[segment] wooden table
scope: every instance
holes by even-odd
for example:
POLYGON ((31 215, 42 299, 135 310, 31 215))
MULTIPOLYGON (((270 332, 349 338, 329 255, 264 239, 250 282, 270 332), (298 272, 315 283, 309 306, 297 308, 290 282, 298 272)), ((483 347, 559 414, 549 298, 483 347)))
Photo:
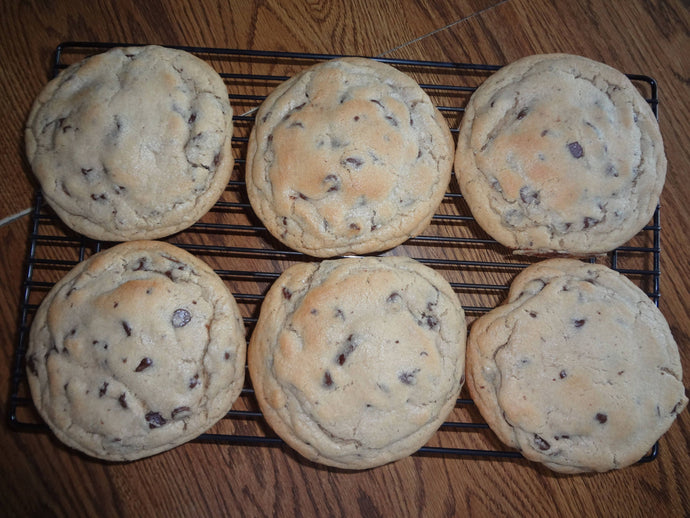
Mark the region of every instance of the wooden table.
MULTIPOLYGON (((603 61, 625 72, 653 76, 659 83, 660 121, 670 168, 661 202, 661 306, 680 348, 686 381, 690 370, 690 324, 687 307, 690 267, 686 254, 690 224, 690 121, 690 12, 686 1, 605 1, 489 0, 406 2, 400 8, 382 0, 298 3, 270 0, 263 2, 154 2, 59 1, 3 2, 0 14, 1 109, 4 121, 0 127, 2 186, 0 197, 0 226, 2 299, 0 352, 3 417, 8 415, 11 372, 18 338, 19 310, 31 216, 25 213, 33 204, 35 183, 23 154, 23 125, 33 99, 48 79, 53 51, 61 41, 102 41, 345 54, 474 63, 504 64, 525 55, 542 52, 571 52, 603 61)), ((584 515, 677 516, 690 514, 690 412, 685 411, 660 442, 660 453, 654 461, 611 473, 580 476, 560 476, 523 460, 419 455, 366 472, 347 472, 314 466, 282 447, 192 443, 155 457, 128 464, 109 464, 88 459, 61 446, 49 433, 12 430, 4 417, 1 428, 0 514, 11 516, 159 516, 313 516, 454 516, 465 515, 567 516, 584 515)), ((492 447, 500 447, 487 431, 482 441, 492 447)))

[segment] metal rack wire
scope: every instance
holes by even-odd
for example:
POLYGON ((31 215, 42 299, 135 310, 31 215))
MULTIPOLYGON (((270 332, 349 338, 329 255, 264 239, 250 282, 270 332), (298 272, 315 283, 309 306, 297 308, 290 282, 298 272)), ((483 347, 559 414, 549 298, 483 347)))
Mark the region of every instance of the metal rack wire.
MULTIPOLYGON (((209 263, 231 288, 243 314, 248 336, 257 320, 259 307, 270 284, 291 263, 314 260, 286 248, 272 238, 254 215, 246 198, 243 173, 247 142, 255 110, 274 87, 301 69, 316 62, 339 56, 332 55, 189 47, 177 47, 205 59, 217 69, 225 81, 234 111, 233 153, 236 159, 235 170, 222 197, 211 211, 192 227, 167 239, 209 263)), ((483 232, 474 221, 454 179, 429 229, 425 233, 386 253, 409 256, 441 271, 458 294, 470 322, 502 301, 514 275, 536 260, 512 255, 483 232)), ((15 430, 44 432, 48 429, 35 412, 28 390, 24 360, 32 318, 42 299, 55 282, 76 264, 110 244, 91 240, 67 230, 44 203, 41 193, 37 191, 21 298, 18 340, 11 382, 9 422, 15 430)), ((437 105, 455 134, 466 103, 474 89, 499 66, 489 65, 376 58, 402 70, 416 79, 437 105)), ((432 441, 417 454, 463 457, 519 458, 521 453, 506 450, 492 435, 471 401, 463 391, 453 413, 432 441)), ((658 207, 652 221, 629 243, 604 256, 589 260, 605 264, 627 276, 658 304, 660 293, 660 233, 658 207)), ((195 441, 258 446, 278 446, 284 444, 264 423, 248 380, 238 401, 222 421, 195 441)), ((52 66, 53 76, 73 62, 111 47, 127 44, 72 42, 57 46, 52 66)), ((658 107, 657 85, 653 79, 643 75, 629 75, 631 79, 642 92, 656 115, 658 107)), ((641 462, 655 459, 659 450, 656 444, 641 462)))

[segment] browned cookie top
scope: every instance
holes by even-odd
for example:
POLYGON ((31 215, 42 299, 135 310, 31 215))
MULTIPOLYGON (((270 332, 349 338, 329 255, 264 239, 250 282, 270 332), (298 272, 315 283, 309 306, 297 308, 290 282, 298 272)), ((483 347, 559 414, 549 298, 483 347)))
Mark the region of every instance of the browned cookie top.
POLYGON ((292 248, 319 257, 378 251, 395 246, 425 229, 448 187, 453 157, 453 141, 445 120, 416 82, 391 66, 363 58, 349 58, 329 61, 314 66, 288 80, 271 93, 258 111, 248 147, 246 176, 249 198, 256 213, 275 237, 292 248))
POLYGON ((234 162, 231 150, 232 112, 223 80, 207 63, 186 52, 154 46, 113 49, 70 66, 48 84, 36 99, 28 119, 25 133, 27 156, 48 202, 62 220, 73 229, 95 239, 118 241, 163 237, 188 227, 205 214, 220 196, 228 181, 234 162))
POLYGON ((291 267, 275 282, 262 305, 261 314, 249 346, 249 369, 256 395, 268 423, 287 443, 309 459, 324 464, 351 469, 372 468, 410 455, 428 441, 453 408, 464 379, 464 358, 466 331, 464 313, 452 288, 437 272, 411 259, 395 257, 368 257, 304 264, 291 267))
POLYGON ((485 231, 504 245, 524 253, 542 254, 557 253, 584 255, 603 253, 623 244, 635 235, 649 222, 658 202, 665 178, 666 162, 661 135, 653 112, 643 97, 625 75, 606 65, 582 57, 562 54, 546 54, 526 57, 504 67, 486 80, 471 97, 462 120, 456 153, 455 166, 461 190, 474 216, 485 231))
POLYGON ((115 246, 79 264, 53 287, 40 306, 33 323, 26 355, 28 380, 37 409, 59 439, 68 445, 92 456, 109 460, 132 460, 164 451, 196 437, 225 415, 239 394, 243 384, 246 352, 244 329, 237 305, 221 279, 204 263, 187 252, 163 242, 133 241, 115 246))
POLYGON ((521 450, 524 456, 561 472, 603 471, 628 466, 643 457, 687 405, 678 350, 665 319, 648 297, 628 279, 605 266, 568 259, 552 259, 531 265, 514 279, 506 302, 473 323, 467 345, 467 385, 480 411, 492 429, 504 443, 521 450))

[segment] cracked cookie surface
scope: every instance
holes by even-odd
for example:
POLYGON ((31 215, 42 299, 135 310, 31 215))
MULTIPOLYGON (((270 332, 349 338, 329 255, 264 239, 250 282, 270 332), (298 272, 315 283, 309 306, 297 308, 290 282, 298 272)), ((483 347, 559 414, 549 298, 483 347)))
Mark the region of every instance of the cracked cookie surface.
POLYGON ((662 139, 656 119, 647 102, 625 75, 606 65, 582 57, 562 54, 528 56, 504 67, 486 80, 471 97, 461 122, 455 161, 455 168, 461 190, 479 225, 499 243, 525 254, 566 254, 581 256, 607 252, 627 242, 649 222, 657 205, 666 175, 666 162, 662 139))
POLYGON ((91 238, 112 241, 161 238, 188 227, 204 215, 219 198, 228 182, 234 163, 231 147, 232 111, 224 82, 215 70, 202 60, 186 52, 155 46, 112 49, 86 59, 67 68, 48 84, 36 99, 28 118, 25 134, 27 158, 49 204, 66 225, 91 238))
POLYGON ((553 470, 566 473, 593 471, 601 472, 630 465, 642 458, 669 427, 687 404, 678 349, 665 319, 647 295, 628 279, 607 267, 571 259, 552 259, 531 265, 514 279, 505 303, 475 321, 471 328, 467 346, 467 385, 482 415, 502 442, 521 451, 526 458, 543 463, 553 470))
POLYGON ((164 242, 131 241, 101 252, 79 264, 54 286, 40 306, 32 325, 26 358, 27 374, 32 396, 39 413, 62 442, 91 456, 113 461, 132 460, 162 452, 197 437, 224 416, 240 393, 244 379, 246 346, 243 322, 233 296, 209 266, 185 251, 164 242))
POLYGON ((272 286, 262 306, 259 320, 251 338, 248 355, 249 370, 257 399, 268 423, 291 447, 312 461, 346 469, 372 468, 412 454, 429 440, 453 408, 464 380, 464 360, 466 333, 464 312, 451 286, 435 271, 411 259, 395 257, 344 259, 297 265, 288 269, 272 286))
POLYGON ((342 58, 318 64, 298 74, 277 87, 260 106, 249 140, 246 171, 247 190, 252 207, 272 235, 287 246, 313 256, 323 257, 374 252, 391 248, 420 233, 426 228, 448 187, 452 165, 454 144, 447 123, 426 94, 412 78, 388 65, 364 58, 342 58))

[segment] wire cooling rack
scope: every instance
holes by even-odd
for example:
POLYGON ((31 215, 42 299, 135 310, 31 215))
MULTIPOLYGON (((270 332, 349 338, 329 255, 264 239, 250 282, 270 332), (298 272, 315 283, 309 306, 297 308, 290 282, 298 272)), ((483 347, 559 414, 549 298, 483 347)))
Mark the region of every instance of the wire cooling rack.
MULTIPOLYGON (((211 265, 231 289, 240 307, 249 336, 256 322, 262 300, 271 283, 292 263, 315 260, 287 248, 272 238, 253 213, 246 197, 244 178, 246 147, 255 112, 267 94, 283 81, 309 65, 339 56, 332 55, 189 47, 176 47, 194 54, 209 62, 224 79, 234 111, 233 153, 236 159, 235 169, 223 195, 211 211, 192 227, 166 240, 193 253, 211 265)), ((536 259, 514 256, 487 236, 474 221, 453 176, 449 189, 430 226, 423 234, 384 254, 410 256, 437 270, 451 283, 463 306, 469 323, 501 302, 513 277, 536 259)), ((52 286, 76 264, 111 244, 90 240, 67 229, 45 204, 39 190, 36 195, 21 299, 18 341, 11 383, 9 424, 17 431, 45 432, 49 430, 33 408, 26 378, 24 359, 32 319, 41 301, 52 286)), ((499 67, 490 65, 377 58, 414 77, 443 113, 455 137, 466 102, 479 84, 499 67)), ((463 389, 454 411, 435 437, 416 454, 474 458, 520 458, 521 454, 504 448, 494 436, 463 389)), ((658 207, 652 221, 629 243, 604 256, 589 260, 609 266, 627 276, 657 304, 660 296, 660 228, 658 207)), ((284 443, 265 425, 247 375, 247 381, 239 399, 224 419, 195 441, 258 446, 276 446, 284 443)), ((127 44, 70 42, 57 47, 52 65, 52 74, 85 57, 112 47, 127 44)), ((628 75, 657 114, 658 106, 657 85, 651 77, 640 75, 628 75)), ((658 444, 640 461, 645 462, 657 458, 658 444)))

